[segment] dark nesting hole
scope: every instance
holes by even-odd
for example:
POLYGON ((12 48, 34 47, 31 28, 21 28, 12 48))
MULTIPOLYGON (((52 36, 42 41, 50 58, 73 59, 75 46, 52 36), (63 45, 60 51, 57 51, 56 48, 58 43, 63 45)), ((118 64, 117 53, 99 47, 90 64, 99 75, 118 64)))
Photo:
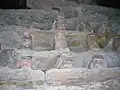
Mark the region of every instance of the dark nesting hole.
MULTIPOLYGON (((31 8, 27 7, 27 0, 1 0, 0 4, 0 8, 3 9, 29 9, 31 8)), ((120 8, 120 0, 91 0, 91 2, 96 2, 97 5, 107 7, 120 8)), ((80 4, 80 1, 78 0, 68 0, 70 1, 74 1, 79 4, 80 4)), ((55 8, 54 7, 54 9, 55 9, 55 8)))
POLYGON ((78 4, 82 3, 81 2, 81 0, 67 0, 69 1, 73 1, 77 3, 78 4))
POLYGON ((69 1, 73 1, 77 3, 78 4, 86 4, 86 3, 89 4, 93 4, 91 5, 97 4, 97 5, 106 7, 119 8, 120 10, 120 0, 87 0, 89 1, 85 0, 67 0, 69 1), (87 3, 87 2, 88 2, 89 3, 87 3))
POLYGON ((119 8, 120 10, 120 0, 96 0, 96 4, 100 6, 109 7, 115 8, 119 8))
POLYGON ((1 0, 0 4, 0 8, 3 9, 29 9, 31 8, 27 7, 27 0, 1 0))
POLYGON ((42 70, 45 74, 47 70, 42 69, 42 70))
POLYGON ((52 11, 53 10, 60 12, 60 8, 52 7, 52 11))

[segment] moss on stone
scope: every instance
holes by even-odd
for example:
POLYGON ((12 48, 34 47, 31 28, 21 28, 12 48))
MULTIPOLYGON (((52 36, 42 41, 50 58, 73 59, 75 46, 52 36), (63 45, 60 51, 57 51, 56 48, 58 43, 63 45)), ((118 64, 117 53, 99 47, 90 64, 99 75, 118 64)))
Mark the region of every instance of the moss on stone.
POLYGON ((71 45, 72 46, 80 46, 80 42, 73 41, 71 45))

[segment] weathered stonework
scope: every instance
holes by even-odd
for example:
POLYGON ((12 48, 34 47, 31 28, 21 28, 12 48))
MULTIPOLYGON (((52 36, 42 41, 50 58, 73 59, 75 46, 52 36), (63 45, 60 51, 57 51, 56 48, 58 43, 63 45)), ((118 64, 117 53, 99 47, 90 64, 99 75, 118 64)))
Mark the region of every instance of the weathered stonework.
POLYGON ((120 73, 119 68, 112 68, 96 69, 86 69, 74 68, 72 69, 54 69, 47 71, 47 81, 49 85, 58 86, 62 85, 69 86, 79 86, 86 83, 86 84, 90 82, 100 82, 104 81, 118 77, 120 77, 120 73))
MULTIPOLYGON (((12 86, 0 87, 1 90, 5 90, 7 89, 14 90, 18 89, 24 90, 24 87, 20 87, 16 86, 19 84, 13 85, 13 84, 17 82, 21 83, 20 84, 24 83, 26 86, 25 85, 26 90, 40 90, 44 89, 51 90, 100 90, 98 89, 104 90, 108 90, 110 89, 115 90, 119 90, 120 86, 119 79, 120 75, 120 71, 118 67, 120 67, 120 58, 119 60, 120 55, 118 52, 114 52, 113 53, 112 48, 110 52, 105 52, 103 48, 103 50, 99 48, 98 41, 105 40, 104 39, 104 32, 105 30, 104 25, 100 28, 99 33, 103 33, 103 37, 100 38, 100 40, 97 40, 96 38, 98 34, 94 33, 94 30, 98 30, 96 28, 96 22, 90 22, 91 25, 93 30, 89 30, 92 29, 88 27, 84 27, 82 28, 86 30, 85 32, 73 31, 67 31, 65 27, 71 25, 71 29, 77 27, 72 23, 78 23, 78 18, 75 18, 75 22, 70 19, 68 21, 70 20, 72 22, 66 24, 65 16, 63 14, 59 14, 58 17, 53 24, 53 30, 48 31, 44 31, 43 28, 44 26, 48 28, 52 27, 48 24, 46 25, 43 20, 48 20, 52 21, 54 20, 50 20, 48 16, 46 16, 45 11, 42 11, 42 15, 37 10, 33 12, 32 11, 32 16, 28 16, 31 12, 31 11, 25 11, 23 12, 28 14, 23 18, 23 13, 21 13, 19 9, 16 14, 12 14, 13 17, 8 18, 6 17, 4 22, 10 25, 5 27, 6 28, 4 29, 9 31, 11 30, 10 34, 15 30, 19 35, 15 34, 15 33, 11 35, 16 35, 17 37, 21 37, 28 28, 31 33, 31 35, 27 34, 27 36, 32 36, 32 40, 31 38, 26 38, 30 43, 25 43, 24 47, 18 49, 10 48, 6 50, 0 51, 1 60, 3 65, 3 66, 7 66, 9 67, 10 66, 6 64, 9 62, 14 62, 14 65, 11 63, 11 68, 15 68, 14 69, 6 68, 0 68, 0 82, 2 82, 2 85, 6 85, 4 83, 8 84, 12 81, 12 86), (10 61, 8 60, 7 53, 12 53, 13 56, 10 61), (80 51, 78 52, 72 52, 71 47, 78 49, 79 47, 80 51), (93 58, 93 61, 92 58, 95 54, 96 55, 100 56, 100 58, 93 58), (41 31, 38 29, 34 29, 37 27, 42 27, 41 31), (11 23, 14 24, 12 23, 16 24, 11 27, 11 23), (22 27, 21 24, 25 26, 29 26, 27 27, 22 27), (41 15, 44 17, 44 19, 41 19, 41 15), (28 47, 30 44, 30 47, 26 48, 26 44, 28 47), (17 20, 19 20, 14 22, 11 21, 17 20), (51 45, 53 41, 54 43, 55 44, 51 45), (18 18, 17 15, 21 15, 18 18), (90 32, 92 32, 93 36, 92 36, 90 32), (32 43, 32 49, 31 47, 31 41, 32 43), (8 52, 4 54, 2 52, 8 52), (101 57, 102 53, 104 57, 101 57), (17 68, 22 68, 20 69, 15 69, 17 68), (29 84, 32 86, 27 86, 29 84), (19 23, 19 26, 14 26, 18 25, 19 23), (30 20, 33 19, 34 21, 30 20), (6 60, 2 59, 5 58, 6 60), (87 34, 90 33, 90 35, 87 34)), ((84 18, 79 18, 83 20, 86 19, 85 21, 87 22, 90 20, 95 20, 99 18, 92 17, 88 18, 83 16, 84 18)), ((118 42, 119 40, 120 39, 115 39, 112 41, 118 42)), ((4 33, 2 33, 7 39, 8 33, 4 35, 4 33)), ((116 43, 115 46, 119 46, 119 43, 116 43)), ((13 37, 16 38, 14 39, 18 41, 19 38, 13 37)), ((4 12, 10 15, 12 15, 6 12, 4 12)), ((7 41, 8 45, 10 41, 7 41)), ((1 19, 3 19, 4 15, 1 19)), ((104 19, 106 20, 104 17, 102 20, 104 19)), ((67 12, 66 15, 68 14, 67 12)))

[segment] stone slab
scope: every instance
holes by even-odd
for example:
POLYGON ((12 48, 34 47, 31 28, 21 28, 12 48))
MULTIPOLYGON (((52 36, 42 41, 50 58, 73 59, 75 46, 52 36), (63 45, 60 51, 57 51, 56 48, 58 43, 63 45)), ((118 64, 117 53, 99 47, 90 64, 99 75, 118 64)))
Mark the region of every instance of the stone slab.
POLYGON ((13 82, 20 83, 26 83, 40 81, 42 85, 44 81, 44 73, 40 70, 28 70, 16 69, 12 69, 5 67, 2 68, 0 68, 0 74, 1 72, 0 77, 0 82, 3 83, 9 83, 7 84, 11 83, 15 83, 13 82))
POLYGON ((85 83, 93 82, 97 82, 104 81, 115 78, 120 77, 120 68, 112 68, 96 69, 81 69, 77 68, 79 69, 54 69, 47 71, 47 81, 48 85, 59 86, 59 85, 72 86, 72 85, 74 86, 78 86, 85 83))

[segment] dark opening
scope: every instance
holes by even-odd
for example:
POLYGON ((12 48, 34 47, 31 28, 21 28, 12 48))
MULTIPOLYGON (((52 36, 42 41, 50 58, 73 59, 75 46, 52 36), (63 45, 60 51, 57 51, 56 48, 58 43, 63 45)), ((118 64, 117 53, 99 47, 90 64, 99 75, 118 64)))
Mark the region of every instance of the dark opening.
POLYGON ((0 8, 3 9, 29 9, 27 6, 27 0, 1 0, 0 4, 0 8))
MULTIPOLYGON (((27 7, 27 0, 1 0, 0 4, 0 8, 3 9, 29 9, 31 8, 27 7)), ((91 0, 92 2, 90 3, 96 2, 97 5, 107 7, 120 8, 120 0, 91 0)), ((70 1, 74 1, 79 4, 80 4, 82 3, 78 0, 72 0, 70 1)))
POLYGON ((120 10, 120 0, 96 0, 97 5, 106 7, 119 8, 120 10))
POLYGON ((78 4, 88 4, 92 5, 97 4, 97 5, 106 7, 119 8, 120 10, 120 0, 87 0, 89 1, 85 0, 67 0, 70 1, 74 1, 78 4))

